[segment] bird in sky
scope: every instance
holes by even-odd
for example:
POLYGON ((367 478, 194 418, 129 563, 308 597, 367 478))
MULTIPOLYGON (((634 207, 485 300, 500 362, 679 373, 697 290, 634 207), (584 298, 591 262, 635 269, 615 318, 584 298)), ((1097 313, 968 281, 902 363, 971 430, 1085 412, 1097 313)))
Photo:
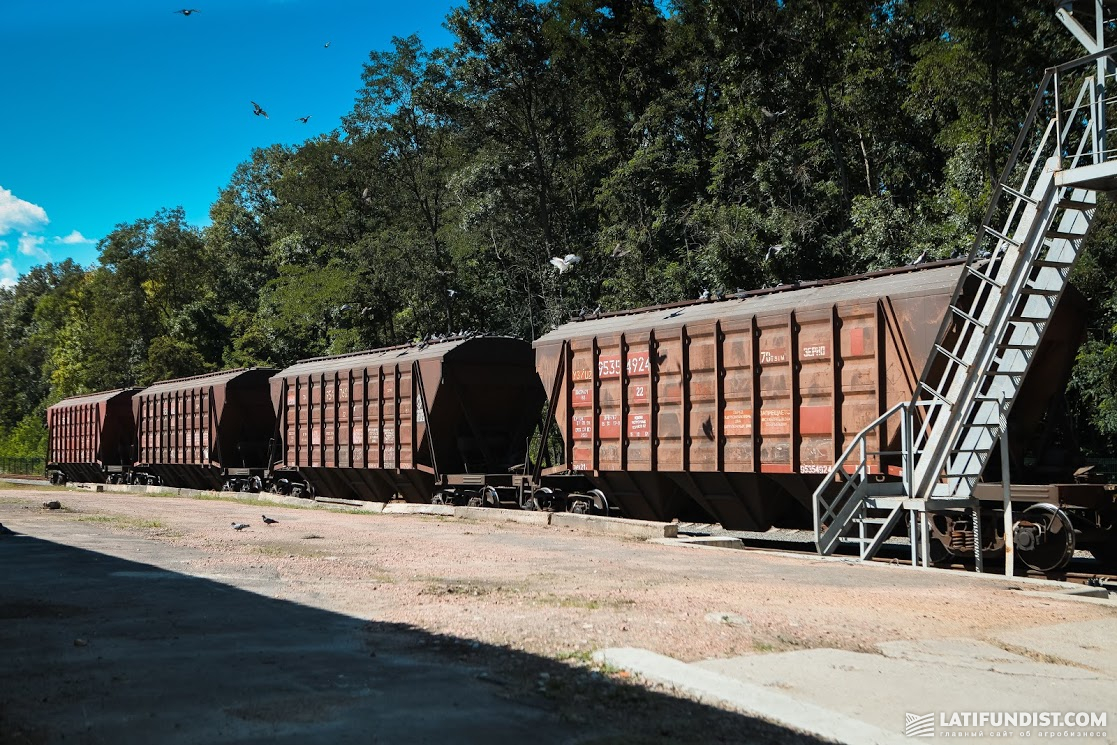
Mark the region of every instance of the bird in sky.
POLYGON ((328 41, 324 43, 324 48, 329 48, 332 42, 330 41, 328 41))
POLYGON ((311 117, 312 119, 312 115, 308 115, 301 117, 297 117, 296 120, 301 122, 305 125, 311 117))
POLYGON ((574 254, 568 254, 564 257, 552 257, 549 264, 553 265, 558 271, 560 275, 571 269, 573 265, 581 261, 581 257, 574 254))
POLYGON ((269 118, 267 113, 259 104, 252 100, 251 102, 254 108, 253 114, 257 116, 262 116, 267 119, 269 118))
POLYGON ((243 523, 232 522, 231 525, 234 530, 240 531, 249 527, 249 524, 243 523))
POLYGON ((261 515, 263 521, 266 525, 270 525, 277 524, 279 521, 275 519, 267 517, 266 515, 261 515))
POLYGON ((186 8, 178 10, 172 12, 176 13, 181 14, 185 17, 189 17, 191 14, 196 13, 201 11, 198 9, 184 9, 186 8))

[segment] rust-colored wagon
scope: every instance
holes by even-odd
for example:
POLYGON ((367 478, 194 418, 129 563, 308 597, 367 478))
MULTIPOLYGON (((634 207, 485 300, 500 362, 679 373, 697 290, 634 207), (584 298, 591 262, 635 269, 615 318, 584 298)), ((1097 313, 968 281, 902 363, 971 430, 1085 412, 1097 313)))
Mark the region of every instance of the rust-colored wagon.
POLYGON ((48 433, 47 471, 52 483, 79 482, 116 482, 121 480, 131 465, 135 452, 135 430, 131 400, 140 388, 127 388, 68 398, 48 408, 46 414, 48 433))
MULTIPOLYGON (((565 447, 565 463, 552 470, 581 472, 627 517, 668 520, 692 513, 693 503, 729 529, 764 530, 774 525, 810 526, 810 497, 852 437, 891 405, 911 399, 964 266, 959 261, 746 293, 726 299, 655 307, 571 321, 535 341, 538 374, 558 394, 551 407, 565 447)), ((1013 413, 1013 432, 1034 431, 1052 399, 1063 391, 1080 337, 1078 325, 1065 319, 1073 308, 1052 320, 1068 332, 1048 334, 1038 356, 1045 364, 1025 382, 1028 387, 1013 413)), ((876 451, 898 450, 897 433, 881 430, 876 451)), ((870 469, 887 479, 891 470, 888 456, 876 456, 870 469)))
POLYGON ((275 417, 269 394, 268 380, 277 370, 270 368, 245 368, 155 383, 133 397, 138 452, 135 461, 136 480, 193 488, 259 491, 267 475, 270 446, 275 427, 275 417))
POLYGON ((272 388, 281 454, 274 472, 275 488, 282 493, 308 490, 331 497, 386 501, 399 497, 414 502, 444 501, 489 504, 511 501, 522 487, 527 442, 539 419, 546 396, 534 368, 531 346, 523 340, 496 336, 464 336, 442 341, 401 346, 298 362, 273 378, 272 388))

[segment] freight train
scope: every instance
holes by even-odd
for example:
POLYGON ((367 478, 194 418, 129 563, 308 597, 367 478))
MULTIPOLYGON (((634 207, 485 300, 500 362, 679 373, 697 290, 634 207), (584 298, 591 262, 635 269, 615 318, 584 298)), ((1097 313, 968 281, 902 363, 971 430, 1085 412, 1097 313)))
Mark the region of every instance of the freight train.
MULTIPOLYGON (((516 338, 475 334, 300 362, 284 370, 257 368, 232 370, 66 399, 48 408, 48 474, 53 484, 74 481, 164 485, 378 501, 394 500, 596 513, 648 520, 716 521, 729 529, 760 531, 775 527, 811 528, 811 498, 850 439, 892 405, 912 398, 965 262, 947 261, 853 277, 743 293, 721 298, 576 318, 529 344, 516 338)), ((1013 494, 1017 507, 1074 521, 1070 545, 1111 551, 1116 510, 1112 485, 1076 482, 1074 454, 1050 437, 1083 328, 1083 302, 1073 291, 1064 294, 1011 414, 1013 494)), ((964 554, 969 523, 946 515, 932 521, 937 557, 964 554)), ((1070 559, 1066 540, 1016 548, 1024 563, 1049 571, 1070 559)), ((896 478, 900 432, 884 430, 869 469, 882 481, 896 478)), ((991 552, 1004 545, 991 508, 983 540, 991 552)), ((1000 486, 977 490, 977 497, 993 502, 1002 496, 1000 486)), ((987 482, 999 479, 999 462, 987 467, 987 482)))

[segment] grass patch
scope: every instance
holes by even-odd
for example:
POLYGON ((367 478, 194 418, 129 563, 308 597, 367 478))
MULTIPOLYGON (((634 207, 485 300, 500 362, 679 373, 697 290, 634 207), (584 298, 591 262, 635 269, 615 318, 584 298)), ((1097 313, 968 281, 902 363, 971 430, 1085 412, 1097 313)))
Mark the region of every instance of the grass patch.
POLYGON ((589 666, 594 664, 593 656, 594 650, 590 649, 577 650, 561 652, 554 657, 558 661, 572 663, 585 666, 589 666))
POLYGON ((0 490, 23 490, 46 491, 64 491, 66 487, 52 485, 45 481, 41 484, 34 484, 14 483, 0 479, 0 490))
POLYGON ((419 591, 419 595, 455 595, 479 597, 486 596, 499 596, 516 595, 523 591, 522 587, 513 586, 507 583, 501 583, 469 580, 455 581, 436 578, 428 578, 428 584, 419 591))
POLYGON ((147 530, 158 530, 167 529, 167 525, 157 520, 147 520, 133 517, 97 514, 80 514, 75 518, 80 522, 86 522, 103 524, 126 529, 147 530))
POLYGON ((551 607, 566 608, 575 608, 584 610, 615 609, 629 608, 636 605, 636 601, 624 598, 591 598, 575 596, 561 596, 550 594, 546 594, 535 599, 538 604, 551 607))

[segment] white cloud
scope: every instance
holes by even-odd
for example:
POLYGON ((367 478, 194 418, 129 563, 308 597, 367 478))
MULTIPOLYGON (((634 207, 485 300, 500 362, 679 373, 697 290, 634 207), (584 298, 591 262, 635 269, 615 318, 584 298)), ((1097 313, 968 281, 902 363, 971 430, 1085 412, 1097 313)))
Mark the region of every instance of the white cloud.
POLYGON ((10 259, 4 259, 0 264, 0 288, 5 288, 14 286, 17 282, 18 276, 18 272, 14 267, 10 259))
POLYGON ((34 236, 23 232, 18 241, 18 251, 22 254, 40 259, 45 261, 50 259, 50 256, 42 246, 45 241, 45 237, 41 236, 34 236))
POLYGON ((0 187, 0 235, 17 230, 32 230, 50 222, 43 208, 30 202, 15 197, 11 191, 0 187))
POLYGON ((78 231, 74 229, 71 233, 63 237, 53 237, 53 243, 60 244, 74 245, 81 244, 92 244, 96 240, 87 238, 78 231))

